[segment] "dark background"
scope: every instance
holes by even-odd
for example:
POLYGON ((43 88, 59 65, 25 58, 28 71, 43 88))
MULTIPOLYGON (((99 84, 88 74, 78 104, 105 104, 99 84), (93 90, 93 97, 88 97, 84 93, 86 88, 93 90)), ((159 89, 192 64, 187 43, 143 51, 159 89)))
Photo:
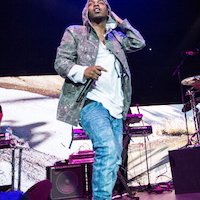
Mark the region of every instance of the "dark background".
MULTIPOLYGON (((142 51, 127 55, 132 71, 134 93, 132 103, 133 105, 137 103, 142 105, 180 103, 181 101, 180 88, 177 73, 173 74, 175 70, 184 58, 184 63, 180 66, 181 80, 194 75, 200 75, 200 55, 192 56, 185 56, 184 52, 189 50, 196 51, 200 48, 200 0, 109 0, 113 11, 123 18, 127 18, 135 28, 139 30, 144 37, 147 45, 142 51)), ((9 0, 1 2, 0 23, 0 75, 4 76, 56 74, 53 67, 57 46, 59 45, 61 38, 66 27, 73 24, 82 24, 81 15, 82 9, 86 0, 23 0, 19 1, 9 0)), ((188 87, 183 86, 184 93, 188 87)))

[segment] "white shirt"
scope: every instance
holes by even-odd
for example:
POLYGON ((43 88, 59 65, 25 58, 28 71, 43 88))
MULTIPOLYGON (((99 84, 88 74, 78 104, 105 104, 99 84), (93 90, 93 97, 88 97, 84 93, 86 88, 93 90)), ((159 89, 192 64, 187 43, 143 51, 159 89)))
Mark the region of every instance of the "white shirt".
MULTIPOLYGON (((87 96, 85 96, 89 99, 102 103, 103 106, 109 111, 110 115, 114 117, 119 119, 122 118, 123 102, 123 98, 124 100, 121 84, 121 79, 120 64, 118 60, 116 59, 115 55, 110 52, 102 42, 99 43, 99 48, 95 65, 99 65, 107 70, 107 72, 102 71, 102 73, 100 77, 94 82, 92 90, 88 92, 87 96)), ((85 72, 82 70, 80 71, 80 67, 77 66, 79 65, 74 65, 76 66, 73 66, 69 73, 68 77, 75 82, 85 82, 84 78, 83 80, 83 75, 80 74, 85 72), (79 67, 79 71, 78 73, 78 69, 79 67)), ((85 71, 85 67, 81 69, 84 69, 85 71)))

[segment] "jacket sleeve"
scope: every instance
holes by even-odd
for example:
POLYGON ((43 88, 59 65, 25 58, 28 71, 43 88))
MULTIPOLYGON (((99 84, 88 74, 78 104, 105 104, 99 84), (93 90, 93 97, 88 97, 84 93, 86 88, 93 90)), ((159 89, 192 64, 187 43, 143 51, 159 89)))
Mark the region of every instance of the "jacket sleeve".
POLYGON ((87 66, 83 66, 85 67, 76 64, 77 60, 77 43, 73 35, 73 33, 74 29, 69 27, 65 31, 60 44, 58 48, 57 49, 56 59, 55 60, 54 67, 56 71, 59 75, 65 79, 69 79, 75 83, 85 83, 86 81, 84 77, 84 71, 87 66))
POLYGON ((125 19, 122 24, 119 25, 122 31, 120 35, 118 31, 118 36, 115 35, 120 42, 125 52, 129 53, 132 52, 139 50, 145 47, 145 41, 143 37, 142 36, 139 31, 132 27, 130 23, 129 23, 127 19, 125 19))

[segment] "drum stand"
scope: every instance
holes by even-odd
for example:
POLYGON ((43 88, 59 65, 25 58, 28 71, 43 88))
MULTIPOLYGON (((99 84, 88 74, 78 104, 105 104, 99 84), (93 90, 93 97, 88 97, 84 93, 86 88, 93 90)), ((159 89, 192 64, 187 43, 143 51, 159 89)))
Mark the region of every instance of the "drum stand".
POLYGON ((200 144, 200 123, 199 119, 200 120, 198 116, 198 109, 196 108, 195 93, 196 92, 192 91, 192 89, 191 89, 186 92, 187 96, 188 94, 190 98, 190 102, 193 115, 194 124, 195 128, 195 132, 191 138, 190 141, 190 145, 191 143, 192 137, 193 139, 196 135, 197 142, 196 140, 196 144, 200 144))
MULTIPOLYGON (((180 62, 177 66, 172 75, 173 76, 175 76, 177 73, 177 76, 179 84, 181 97, 181 101, 183 105, 185 105, 184 94, 183 87, 181 83, 182 78, 181 77, 181 68, 184 64, 186 59, 185 55, 180 61, 180 62)), ((187 137, 187 144, 186 146, 190 145, 190 141, 191 143, 189 136, 189 131, 188 126, 187 115, 185 111, 184 113, 185 125, 187 137)))

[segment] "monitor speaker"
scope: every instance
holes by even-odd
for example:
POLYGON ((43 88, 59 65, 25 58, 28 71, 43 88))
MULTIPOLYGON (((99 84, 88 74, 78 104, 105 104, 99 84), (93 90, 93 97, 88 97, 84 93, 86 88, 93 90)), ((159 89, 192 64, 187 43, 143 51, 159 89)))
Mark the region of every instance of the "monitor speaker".
POLYGON ((175 187, 175 193, 177 194, 190 193, 199 193, 200 191, 200 147, 194 147, 190 148, 186 148, 177 150, 169 151, 169 158, 171 169, 174 187, 175 187))
POLYGON ((86 178, 85 173, 86 175, 86 169, 84 164, 71 165, 65 164, 60 164, 56 166, 51 166, 46 168, 47 170, 47 178, 51 181, 52 185, 52 190, 51 188, 50 196, 51 200, 63 200, 70 199, 79 198, 83 199, 85 197, 86 193, 86 178))

